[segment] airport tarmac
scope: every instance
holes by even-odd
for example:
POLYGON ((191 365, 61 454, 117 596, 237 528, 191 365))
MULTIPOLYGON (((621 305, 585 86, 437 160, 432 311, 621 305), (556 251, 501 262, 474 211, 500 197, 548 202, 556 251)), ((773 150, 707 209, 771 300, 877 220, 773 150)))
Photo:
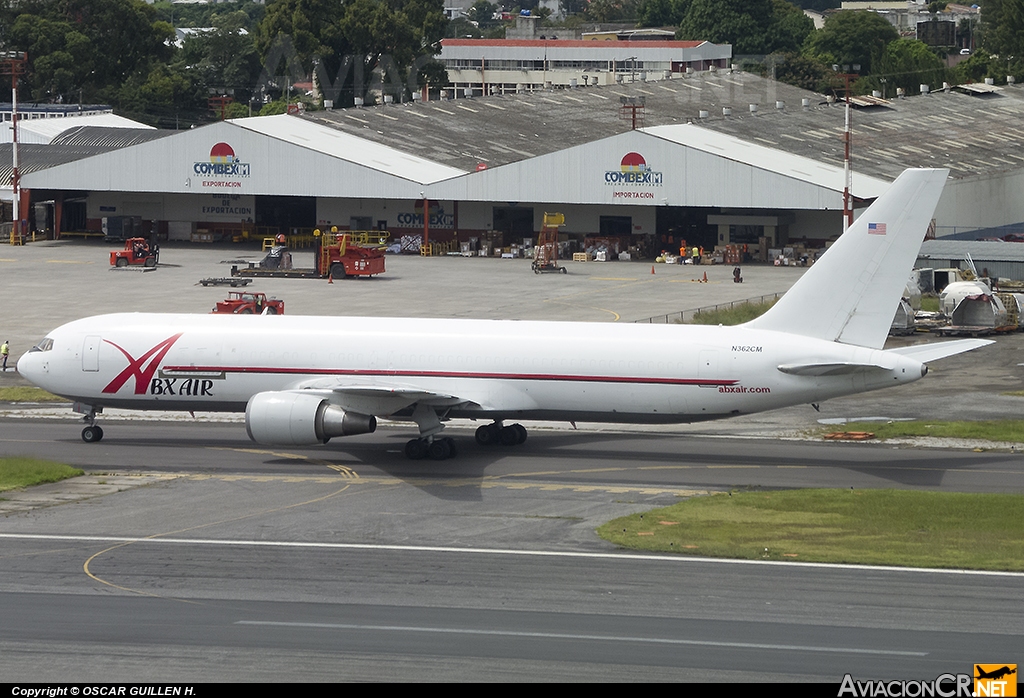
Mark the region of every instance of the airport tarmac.
MULTIPOLYGON (((400 452, 409 430, 391 428, 314 448, 260 449, 246 439, 239 421, 190 425, 188 416, 103 414, 111 423, 102 444, 83 444, 65 407, 7 407, 0 416, 0 453, 47 456, 81 465, 93 475, 76 485, 85 494, 7 510, 0 518, 0 674, 12 681, 313 681, 317 680, 490 681, 839 681, 847 671, 860 679, 924 679, 1021 654, 1021 576, 782 564, 774 559, 740 563, 624 553, 596 538, 594 526, 615 516, 667 504, 694 493, 740 487, 901 487, 954 491, 1022 491, 1022 470, 1014 453, 760 439, 797 433, 820 419, 1015 416, 1022 399, 1002 393, 1022 389, 1018 334, 989 347, 938 362, 925 379, 904 387, 838 400, 715 423, 657 428, 583 425, 536 429, 523 447, 506 451, 478 448, 465 425, 452 430, 470 444, 459 458, 441 463, 407 462, 400 452)), ((731 267, 682 267, 636 263, 569 263, 567 275, 534 275, 527 260, 389 257, 386 277, 352 280, 257 280, 248 288, 284 298, 289 314, 423 316, 625 322, 788 289, 803 269, 747 266, 744 285, 732 283, 731 267)), ((0 255, 1 331, 19 354, 62 322, 93 314, 128 310, 206 312, 231 289, 198 285, 201 278, 227 276, 232 261, 260 258, 258 250, 231 247, 167 246, 156 271, 109 271, 107 244, 73 241, 5 249, 0 255)), ((0 386, 24 382, 9 371, 0 386)))

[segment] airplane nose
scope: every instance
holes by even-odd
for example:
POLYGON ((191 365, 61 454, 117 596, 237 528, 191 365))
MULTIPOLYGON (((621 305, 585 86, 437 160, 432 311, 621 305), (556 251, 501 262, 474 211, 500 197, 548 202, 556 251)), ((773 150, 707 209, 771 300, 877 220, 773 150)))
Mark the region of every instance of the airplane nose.
POLYGON ((30 351, 21 356, 16 365, 16 369, 19 374, 31 381, 35 382, 41 372, 40 369, 40 363, 37 358, 30 351))

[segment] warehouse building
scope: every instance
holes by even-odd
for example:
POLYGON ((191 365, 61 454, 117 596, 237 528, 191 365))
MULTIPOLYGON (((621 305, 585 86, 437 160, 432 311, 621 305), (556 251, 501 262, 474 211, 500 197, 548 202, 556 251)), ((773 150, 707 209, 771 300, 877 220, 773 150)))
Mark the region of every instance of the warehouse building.
MULTIPOLYGON (((822 241, 841 233, 844 109, 825 97, 747 73, 717 70, 676 76, 665 80, 521 93, 234 120, 182 132, 158 132, 160 136, 33 172, 22 179, 35 201, 81 201, 88 229, 96 229, 107 216, 139 216, 173 237, 189 238, 201 231, 224 234, 261 227, 299 230, 328 225, 354 229, 388 228, 394 237, 419 235, 440 241, 500 233, 505 243, 536 236, 546 210, 565 213, 567 236, 620 236, 649 251, 672 249, 683 239, 704 246, 769 239, 774 246, 802 239, 822 241)), ((1024 221, 1024 158, 1017 147, 1024 136, 1020 88, 1010 87, 980 95, 953 90, 892 101, 868 100, 854 112, 853 198, 858 208, 873 200, 906 166, 949 167, 952 174, 935 219, 937 236, 1024 221)), ((54 226, 68 231, 67 215, 56 215, 54 226)))

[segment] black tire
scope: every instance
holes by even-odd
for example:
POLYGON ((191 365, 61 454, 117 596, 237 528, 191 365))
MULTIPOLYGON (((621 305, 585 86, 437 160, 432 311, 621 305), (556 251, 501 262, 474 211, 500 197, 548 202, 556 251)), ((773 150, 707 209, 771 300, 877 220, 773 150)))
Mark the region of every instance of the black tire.
POLYGON ((475 436, 477 443, 483 446, 488 446, 493 445, 499 442, 500 436, 495 428, 495 425, 483 425, 476 430, 475 436))
POLYGON ((266 310, 267 314, 270 315, 274 315, 278 314, 278 313, 277 309, 273 306, 268 306, 266 310))
POLYGON ((436 439, 427 446, 427 454, 432 460, 439 461, 447 459, 451 456, 451 450, 449 445, 447 439, 436 439))
POLYGON ((512 429, 516 430, 517 438, 517 445, 524 443, 527 439, 528 433, 525 427, 517 423, 512 425, 512 429))
POLYGON ((244 308, 239 311, 239 314, 253 314, 253 310, 250 308, 244 308))
POLYGON ((103 430, 98 426, 88 426, 83 429, 81 435, 84 442, 89 443, 96 443, 102 440, 103 436, 103 430))
POLYGON ((116 260, 115 266, 121 268, 128 266, 128 261, 126 258, 120 257, 116 260))
POLYGON ((155 267, 157 263, 157 261, 155 257, 148 257, 144 262, 144 266, 147 267, 155 267))
POLYGON ((405 447, 405 454, 408 459, 413 460, 422 460, 426 454, 427 448, 426 442, 421 439, 413 439, 408 441, 405 447))
POLYGON ((567 269, 566 267, 562 267, 561 269, 561 273, 563 274, 567 274, 567 269))
POLYGON ((507 446, 515 445, 519 443, 519 434, 514 426, 504 426, 500 432, 500 441, 502 445, 507 446))
POLYGON ((457 457, 458 453, 458 448, 454 439, 450 437, 445 437, 444 441, 448 444, 449 450, 449 458, 453 458, 457 457))
POLYGON ((330 272, 332 278, 347 278, 347 273, 343 264, 339 263, 336 263, 331 265, 330 272))

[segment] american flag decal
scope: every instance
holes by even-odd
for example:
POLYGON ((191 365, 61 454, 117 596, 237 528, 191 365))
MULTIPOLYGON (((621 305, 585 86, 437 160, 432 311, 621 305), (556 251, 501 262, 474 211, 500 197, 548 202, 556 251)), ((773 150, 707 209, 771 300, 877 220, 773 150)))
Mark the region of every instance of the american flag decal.
POLYGON ((868 233, 875 235, 886 235, 886 223, 868 223, 868 233))

